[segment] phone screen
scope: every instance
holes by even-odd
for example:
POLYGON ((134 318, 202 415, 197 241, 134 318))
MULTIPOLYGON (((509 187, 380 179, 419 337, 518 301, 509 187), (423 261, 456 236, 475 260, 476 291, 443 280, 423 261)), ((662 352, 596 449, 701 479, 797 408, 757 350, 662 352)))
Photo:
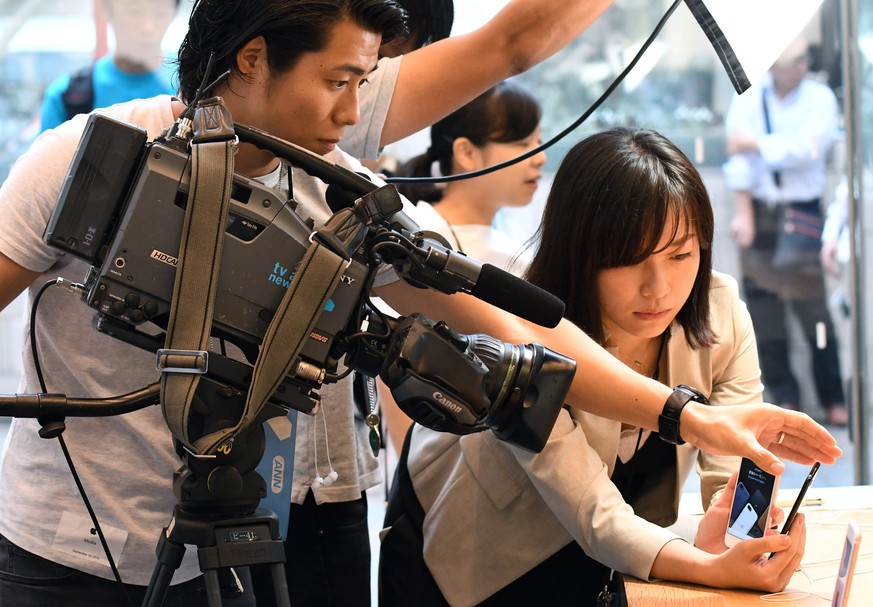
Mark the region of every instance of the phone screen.
POLYGON ((727 533, 739 539, 746 539, 763 537, 768 525, 771 504, 776 486, 777 478, 758 467, 750 460, 743 458, 741 465, 729 521, 727 533))

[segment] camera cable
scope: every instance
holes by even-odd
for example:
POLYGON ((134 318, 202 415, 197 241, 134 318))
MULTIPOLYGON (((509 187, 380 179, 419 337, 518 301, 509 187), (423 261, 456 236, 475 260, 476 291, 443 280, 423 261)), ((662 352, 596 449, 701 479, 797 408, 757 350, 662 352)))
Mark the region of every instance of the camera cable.
POLYGON ((495 165, 474 171, 446 176, 418 177, 407 177, 389 176, 384 180, 389 183, 427 183, 432 184, 453 182, 483 176, 514 165, 543 152, 561 140, 577 128, 588 119, 593 112, 597 110, 623 81, 636 65, 649 47, 654 41, 683 0, 674 0, 651 34, 632 59, 607 88, 600 97, 591 104, 575 121, 554 137, 533 149, 517 157, 495 165))
MULTIPOLYGON (((127 605, 133 607, 113 558, 105 536, 76 469, 62 433, 58 433, 56 437, 60 446, 73 478, 107 558, 111 570, 127 605)), ((81 292, 85 287, 60 277, 44 284, 35 295, 30 314, 29 335, 34 368, 42 394, 48 392, 40 364, 35 324, 38 306, 44 293, 52 286, 60 286, 74 292, 81 292)), ((40 424, 44 421, 39 418, 40 424)))

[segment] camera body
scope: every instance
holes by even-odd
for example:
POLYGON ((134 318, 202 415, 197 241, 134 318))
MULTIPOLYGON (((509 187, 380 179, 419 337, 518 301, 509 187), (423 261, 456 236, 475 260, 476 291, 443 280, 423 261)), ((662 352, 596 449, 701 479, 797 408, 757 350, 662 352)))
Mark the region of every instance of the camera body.
MULTIPOLYGON (((92 263, 83 299, 100 314, 137 328, 148 321, 165 328, 172 298, 188 194, 190 156, 186 147, 159 140, 147 143, 143 129, 96 113, 90 119, 45 237, 48 243, 92 263)), ((295 203, 257 181, 235 173, 220 269, 213 320, 215 331, 254 354, 308 246, 312 227, 295 212, 295 203)), ((323 366, 336 335, 345 328, 362 295, 368 268, 361 260, 353 259, 305 344, 301 357, 323 366)))
MULTIPOLYGON (((235 425, 247 404, 245 397, 264 336, 313 238, 349 263, 303 344, 299 359, 268 402, 312 414, 319 406, 318 388, 345 375, 335 373, 342 358, 347 369, 383 378, 404 411, 417 422, 436 430, 463 434, 490 429, 502 439, 534 452, 543 448, 575 374, 575 362, 540 345, 511 345, 484 335, 461 335, 418 314, 392 319, 367 305, 368 292, 378 267, 389 262, 401 278, 418 287, 452 293, 463 290, 477 296, 476 289, 502 272, 457 254, 423 233, 402 210, 402 201, 393 186, 380 187, 305 150, 244 125, 234 125, 236 136, 289 161, 345 193, 338 210, 320 227, 297 213, 297 204, 274 189, 239 174, 233 176, 220 265, 210 267, 218 276, 210 335, 237 345, 247 363, 210 352, 197 393, 207 406, 189 416, 189 429, 197 427, 196 435, 235 425)), ((49 244, 90 263, 82 299, 96 311, 95 328, 155 353, 165 347, 161 328, 166 331, 178 272, 190 267, 178 258, 185 227, 191 168, 191 133, 181 120, 153 142, 141 128, 95 112, 90 117, 43 238, 49 244)), ((502 296, 517 284, 497 281, 497 290, 502 296)), ((186 256, 201 253, 188 245, 186 256)), ((216 97, 210 107, 222 105, 216 97)))

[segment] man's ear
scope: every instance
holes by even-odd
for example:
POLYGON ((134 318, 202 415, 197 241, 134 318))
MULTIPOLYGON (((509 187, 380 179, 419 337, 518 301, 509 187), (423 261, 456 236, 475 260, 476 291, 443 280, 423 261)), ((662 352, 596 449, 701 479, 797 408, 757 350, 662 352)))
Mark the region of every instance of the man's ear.
POLYGON ((469 139, 465 137, 458 137, 452 142, 453 160, 463 172, 475 170, 481 166, 481 150, 469 139))
POLYGON ((240 73, 246 80, 253 81, 265 81, 269 76, 269 67, 267 51, 267 44, 264 36, 258 36, 247 42, 236 54, 237 67, 240 73))

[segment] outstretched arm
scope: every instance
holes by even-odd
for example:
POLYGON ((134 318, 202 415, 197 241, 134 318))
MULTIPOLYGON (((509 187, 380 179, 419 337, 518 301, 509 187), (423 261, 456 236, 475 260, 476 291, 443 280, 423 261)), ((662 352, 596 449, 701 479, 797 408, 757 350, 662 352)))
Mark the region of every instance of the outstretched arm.
POLYGON ((381 137, 381 145, 387 145, 429 126, 459 108, 502 80, 523 72, 557 52, 582 32, 607 9, 613 0, 512 0, 487 23, 473 32, 445 39, 413 51, 403 57, 393 96, 381 137))
MULTIPOLYGON (((565 319, 553 330, 525 321, 467 295, 444 295, 436 292, 416 289, 400 281, 379 288, 379 294, 396 312, 407 314, 417 311, 434 320, 443 320, 455 330, 466 333, 485 333, 511 343, 540 343, 577 361, 578 367, 567 398, 570 405, 597 415, 654 430, 658 430, 658 418, 672 389, 635 373, 599 346, 579 328, 565 319)), ((827 464, 832 463, 841 453, 833 437, 820 425, 804 414, 769 405, 749 405, 710 407, 691 402, 684 408, 680 421, 680 434, 683 439, 709 453, 746 456, 768 472, 780 475, 785 468, 779 457, 807 464, 817 461, 827 464), (781 444, 776 444, 782 432, 786 433, 781 444)))

